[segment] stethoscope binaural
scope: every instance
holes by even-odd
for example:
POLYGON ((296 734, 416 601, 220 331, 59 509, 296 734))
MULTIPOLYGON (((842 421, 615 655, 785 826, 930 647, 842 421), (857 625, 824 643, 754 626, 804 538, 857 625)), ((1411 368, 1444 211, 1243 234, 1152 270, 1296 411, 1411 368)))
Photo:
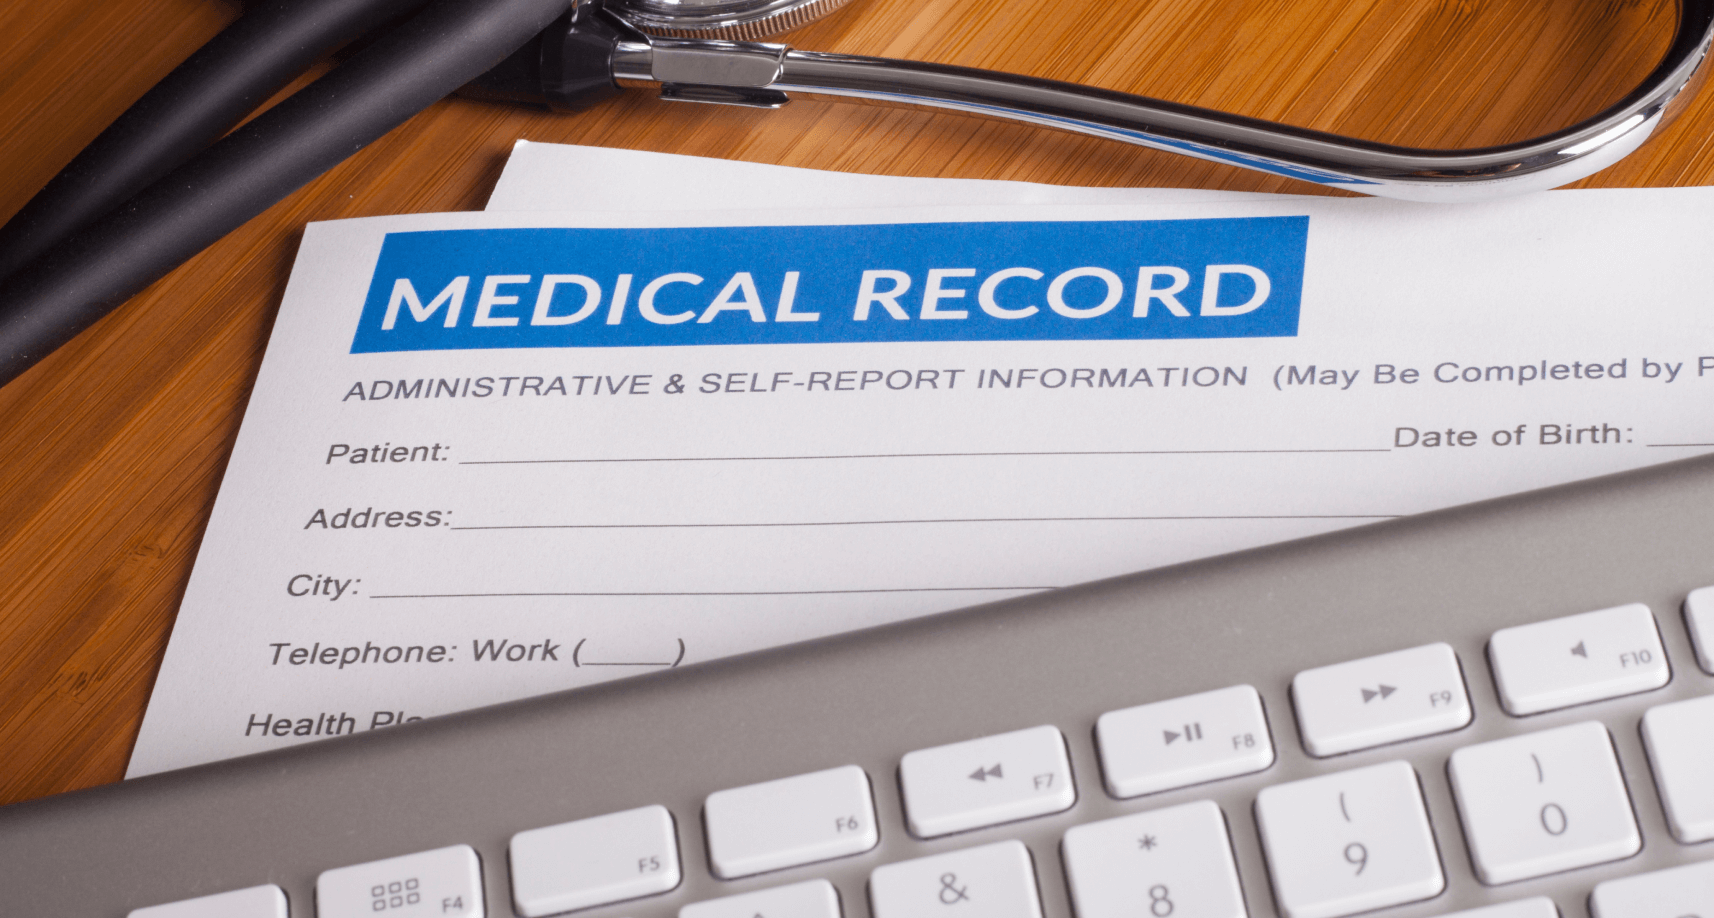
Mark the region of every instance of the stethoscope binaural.
POLYGON ((1635 149, 1681 109, 1705 71, 1700 66, 1714 37, 1714 0, 1681 0, 1676 33, 1667 54, 1644 82, 1607 110, 1570 127, 1524 141, 1471 150, 1430 150, 1393 146, 1069 83, 962 67, 800 50, 762 41, 838 9, 846 0, 578 0, 571 11, 521 54, 538 56, 540 91, 520 85, 518 60, 484 77, 491 96, 537 99, 557 108, 579 110, 627 85, 658 84, 662 98, 777 109, 798 93, 948 109, 1086 134, 1383 197, 1436 202, 1469 201, 1555 187, 1599 171, 1635 149))

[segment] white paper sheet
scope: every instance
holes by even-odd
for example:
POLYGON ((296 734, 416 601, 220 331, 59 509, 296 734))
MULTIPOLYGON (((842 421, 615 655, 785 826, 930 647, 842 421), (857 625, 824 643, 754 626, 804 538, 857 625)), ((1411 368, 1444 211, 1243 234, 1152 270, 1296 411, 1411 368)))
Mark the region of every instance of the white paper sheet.
POLYGON ((1137 205, 1262 200, 1294 196, 1198 189, 1122 188, 1066 186, 1010 181, 882 176, 778 166, 694 156, 518 140, 486 207, 489 211, 576 212, 800 208, 800 213, 823 209, 911 206, 1036 204, 1137 205))
MULTIPOLYGON (((1714 319, 1706 276, 1714 189, 1554 192, 1492 204, 1444 207, 1310 198, 1121 208, 1011 206, 870 211, 423 215, 314 224, 307 230, 131 762, 132 776, 490 703, 1714 450, 1714 319), (991 340, 352 352, 367 300, 386 233, 509 227, 725 226, 940 221, 1141 221, 1308 216, 1300 318, 1293 336, 1146 340, 991 340), (381 382, 448 379, 464 396, 371 399, 381 382), (390 461, 352 465, 351 451, 378 446, 390 461), (495 395, 474 398, 465 381, 487 377, 495 395), (438 526, 408 526, 411 513, 437 513, 438 526)), ((694 334, 747 327, 774 334, 781 278, 758 274, 761 319, 739 307, 672 327, 694 334)), ((1043 293, 1063 261, 1035 281, 1014 275, 996 305, 1043 307, 1023 322, 1056 322, 1043 293)), ((700 287, 662 287, 657 314, 711 309, 721 276, 700 287)), ((801 266, 800 314, 826 268, 872 267, 868 248, 801 266)), ((967 293, 934 306, 983 322, 975 274, 940 280, 967 293)), ((914 330, 928 323, 908 296, 904 321, 875 306, 869 321, 914 330)), ((423 322, 401 305, 396 326, 435 335, 449 299, 423 322)), ((563 270, 613 279, 614 263, 589 267, 568 247, 563 270)), ((518 305, 489 302, 488 318, 532 315, 529 284, 518 305)), ((1170 250, 1138 249, 1144 266, 1172 265, 1170 250)), ((474 276, 457 333, 480 311, 474 276)), ((1100 321, 1133 321, 1130 296, 1100 321)), ((1186 289, 1188 322, 1210 319, 1186 289)), ((1147 322, 1177 320, 1157 298, 1147 322)), ((576 333, 601 334, 601 311, 576 333)), ((736 247, 732 259, 775 256, 736 247)), ((825 323, 853 318, 825 307, 825 323)))

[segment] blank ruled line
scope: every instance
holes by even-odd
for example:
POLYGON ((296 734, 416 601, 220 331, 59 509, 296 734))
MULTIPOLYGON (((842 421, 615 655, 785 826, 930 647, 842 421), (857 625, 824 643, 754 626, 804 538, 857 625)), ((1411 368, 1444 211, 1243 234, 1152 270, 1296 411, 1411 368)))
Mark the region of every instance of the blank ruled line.
POLYGON ((869 589, 724 591, 654 591, 622 592, 498 592, 476 593, 398 594, 374 594, 369 599, 510 598, 547 597, 705 597, 728 596, 791 596, 963 592, 990 592, 994 591, 1027 592, 1047 591, 1059 588, 1048 586, 979 586, 970 587, 873 588, 869 589))
POLYGON ((1649 448, 1697 448, 1714 447, 1714 442, 1706 443, 1656 443, 1644 444, 1649 448))
POLYGON ((681 457, 581 458, 555 459, 483 460, 461 461, 459 465, 593 464, 782 461, 947 458, 1118 456, 1184 455, 1322 454, 1359 453, 1389 453, 1392 448, 1363 448, 1359 449, 1247 449, 1062 451, 1016 451, 800 455, 681 457))
POLYGON ((616 529, 705 529, 834 527, 907 525, 1073 522, 1201 521, 1334 520, 1383 520, 1400 518, 1400 514, 1342 514, 1338 515, 1192 515, 1170 516, 1079 516, 1057 517, 908 519, 781 522, 662 523, 648 524, 526 524, 475 526, 455 526, 450 528, 462 531, 573 529, 601 530, 616 529))

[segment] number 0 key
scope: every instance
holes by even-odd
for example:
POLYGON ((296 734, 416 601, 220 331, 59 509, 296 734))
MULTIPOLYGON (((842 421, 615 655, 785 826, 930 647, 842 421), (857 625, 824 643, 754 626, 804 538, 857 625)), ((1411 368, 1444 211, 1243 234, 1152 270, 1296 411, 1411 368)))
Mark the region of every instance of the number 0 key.
POLYGON ((1450 759, 1449 772, 1478 875, 1484 883, 1501 884, 1623 858, 1639 852, 1642 843, 1608 732, 1600 723, 1587 722, 1457 749, 1450 759))

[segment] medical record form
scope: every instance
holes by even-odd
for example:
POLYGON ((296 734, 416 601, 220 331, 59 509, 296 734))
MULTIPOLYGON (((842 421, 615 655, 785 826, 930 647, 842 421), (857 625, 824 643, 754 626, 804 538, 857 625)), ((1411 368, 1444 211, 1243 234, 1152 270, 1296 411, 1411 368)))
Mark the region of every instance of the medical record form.
POLYGON ((313 224, 307 230, 130 765, 135 776, 1006 597, 1714 450, 1713 189, 1551 193, 1486 205, 1430 206, 1363 200, 1302 199, 1138 206, 958 206, 837 211, 419 215, 313 224))

